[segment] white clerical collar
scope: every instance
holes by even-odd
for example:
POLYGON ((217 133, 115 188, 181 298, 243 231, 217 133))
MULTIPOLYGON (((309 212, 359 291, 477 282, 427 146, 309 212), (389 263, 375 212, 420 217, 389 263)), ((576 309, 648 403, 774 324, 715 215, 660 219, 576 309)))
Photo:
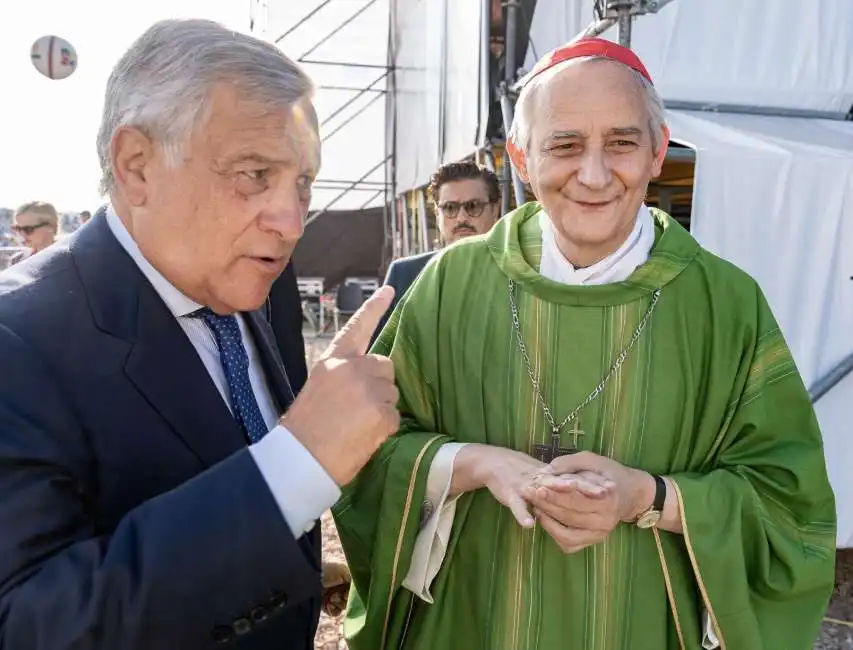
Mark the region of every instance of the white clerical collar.
POLYGON ((145 257, 135 241, 118 216, 111 205, 106 208, 106 217, 109 228, 120 244, 128 253, 171 311, 175 317, 186 317, 204 306, 190 299, 170 283, 145 257))
POLYGON ((539 273, 550 280, 571 285, 598 285, 624 281, 640 266, 647 261, 655 241, 654 222, 646 205, 641 205, 632 231, 623 244, 611 255, 588 267, 577 269, 565 258, 558 248, 554 229, 550 219, 544 210, 540 212, 539 221, 542 234, 542 252, 539 273))

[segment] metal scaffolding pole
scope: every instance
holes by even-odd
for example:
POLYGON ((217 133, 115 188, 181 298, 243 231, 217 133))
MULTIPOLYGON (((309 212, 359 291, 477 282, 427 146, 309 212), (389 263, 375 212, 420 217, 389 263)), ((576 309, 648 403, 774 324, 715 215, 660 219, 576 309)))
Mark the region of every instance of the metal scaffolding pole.
POLYGON ((349 86, 327 85, 322 84, 317 86, 318 90, 346 91, 359 92, 370 92, 383 94, 387 92, 386 90, 378 89, 361 88, 357 87, 349 86))
MULTIPOLYGON (((355 94, 322 119, 320 126, 333 126, 331 122, 337 118, 342 118, 341 122, 325 135, 323 142, 327 141, 383 97, 387 97, 388 90, 375 87, 388 77, 394 57, 390 57, 384 64, 309 58, 317 51, 376 4, 379 0, 365 0, 357 10, 349 14, 352 4, 338 3, 345 6, 343 12, 329 9, 325 15, 317 17, 333 0, 316 0, 315 6, 273 41, 277 45, 309 22, 330 16, 336 25, 298 57, 298 61, 306 65, 329 66, 345 69, 379 70, 382 75, 368 84, 338 84, 320 85, 317 89, 351 91, 355 94), (348 115, 342 115, 364 96, 371 96, 355 109, 348 110, 348 115), (346 15, 340 24, 336 22, 346 15)), ((382 182, 364 180, 388 161, 387 157, 357 180, 349 181, 330 179, 318 179, 314 186, 319 190, 338 192, 331 201, 307 219, 306 226, 328 210, 351 192, 361 193, 356 197, 362 202, 364 196, 370 195, 370 199, 363 203, 363 207, 374 201, 384 193, 391 192, 393 210, 393 169, 389 180, 388 171, 382 182)), ((393 46, 392 35, 389 31, 388 41, 389 55, 393 46)), ((394 1, 390 11, 394 11, 394 1)))
MULTIPOLYGON (((351 180, 319 178, 314 181, 315 185, 319 183, 330 185, 347 185, 351 183, 351 180)), ((383 181, 363 181, 360 185, 374 189, 378 189, 387 185, 387 182, 383 181)))
POLYGON ((377 94, 357 110, 333 130, 322 138, 322 142, 326 142, 334 135, 347 125, 380 99, 384 96, 380 94, 377 94))
POLYGON ((309 216, 305 223, 305 227, 306 227, 320 216, 325 213, 335 204, 343 198, 349 191, 363 182, 368 177, 382 166, 386 164, 390 156, 386 156, 386 158, 379 162, 366 172, 358 179, 354 181, 320 210, 309 216))
POLYGON ((385 167, 386 194, 384 215, 386 242, 390 239, 390 248, 383 247, 383 268, 386 262, 384 253, 390 249, 390 256, 392 260, 396 256, 398 237, 398 204, 396 178, 397 172, 396 166, 397 152, 396 105, 396 35, 397 2, 391 2, 388 19, 387 66, 389 73, 386 98, 385 154, 391 160, 385 167))
POLYGON ((294 25, 280 36, 274 40, 274 44, 278 44, 280 42, 309 20, 331 2, 333 0, 324 0, 323 2, 301 19, 294 25))
POLYGON ((608 13, 613 12, 616 14, 616 20, 618 27, 618 38, 619 42, 623 47, 630 48, 631 44, 632 21, 633 19, 632 13, 637 9, 637 4, 636 0, 611 0, 608 4, 608 13))
POLYGON ((305 59, 301 57, 300 62, 305 64, 316 65, 322 65, 349 68, 359 68, 385 70, 389 67, 386 65, 371 64, 321 60, 305 59))
MULTIPOLYGON (((508 139, 514 112, 513 102, 509 97, 510 90, 516 78, 517 70, 516 53, 517 49, 519 0, 506 0, 504 5, 506 9, 506 19, 504 49, 505 66, 504 71, 504 78, 499 87, 500 103, 503 121, 505 137, 508 139)), ((510 191, 513 191, 517 207, 525 202, 524 185, 511 163, 508 154, 504 156, 502 202, 502 215, 510 212, 510 191)))
POLYGON ((377 2, 377 0, 370 0, 353 14, 348 17, 344 22, 330 32, 307 51, 300 56, 298 60, 301 62, 305 62, 305 58, 312 53, 338 33, 360 15, 377 2))
POLYGON ((632 35, 632 20, 634 16, 657 13, 665 6, 675 0, 607 0, 606 5, 604 0, 595 0, 595 10, 596 20, 581 32, 580 37, 598 37, 613 26, 618 24, 620 44, 626 47, 630 47, 632 35))
POLYGON ((853 352, 845 358, 825 376, 816 382, 809 391, 812 403, 816 402, 835 386, 850 374, 853 370, 853 352))
POLYGON ((377 198, 384 194, 386 190, 382 189, 377 191, 366 201, 359 207, 359 210, 363 210, 369 205, 377 198))
MULTIPOLYGON (((512 165, 507 151, 504 157, 503 179, 504 187, 502 198, 502 215, 510 212, 510 182, 517 207, 526 202, 524 184, 512 165)), ((505 133, 508 137, 514 113, 513 103, 510 99, 506 82, 500 85, 500 101, 505 133)))
POLYGON ((383 74, 372 82, 367 87, 360 90, 354 96, 350 98, 329 115, 324 118, 320 125, 323 126, 334 118, 360 98, 362 96, 371 91, 376 84, 383 80, 388 76, 389 72, 387 69, 383 74))

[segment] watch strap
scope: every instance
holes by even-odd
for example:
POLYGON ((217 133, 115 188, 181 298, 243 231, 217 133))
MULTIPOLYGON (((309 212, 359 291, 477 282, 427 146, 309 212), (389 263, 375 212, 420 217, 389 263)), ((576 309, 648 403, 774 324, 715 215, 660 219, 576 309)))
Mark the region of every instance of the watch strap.
POLYGON ((665 503, 667 489, 665 480, 660 475, 653 475, 655 482, 655 497, 652 505, 652 509, 662 513, 665 503))

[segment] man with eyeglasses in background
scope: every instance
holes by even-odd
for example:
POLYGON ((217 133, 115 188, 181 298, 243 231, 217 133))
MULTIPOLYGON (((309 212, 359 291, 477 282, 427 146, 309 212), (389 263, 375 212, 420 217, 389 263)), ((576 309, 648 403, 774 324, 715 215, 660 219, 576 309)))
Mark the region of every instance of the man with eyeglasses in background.
POLYGON ((24 245, 28 248, 10 257, 10 266, 46 248, 55 242, 58 230, 58 213, 53 205, 46 202, 35 201, 21 205, 16 211, 12 227, 12 231, 22 238, 24 245))
MULTIPOLYGON (((438 227, 443 245, 449 245, 468 237, 485 234, 494 226, 500 216, 500 182, 494 172, 471 161, 443 164, 432 176, 427 191, 428 197, 434 205, 438 227)), ((393 286, 395 290, 394 301, 374 334, 374 340, 379 334, 399 301, 429 261, 438 251, 437 250, 395 260, 389 267, 384 284, 393 286)))

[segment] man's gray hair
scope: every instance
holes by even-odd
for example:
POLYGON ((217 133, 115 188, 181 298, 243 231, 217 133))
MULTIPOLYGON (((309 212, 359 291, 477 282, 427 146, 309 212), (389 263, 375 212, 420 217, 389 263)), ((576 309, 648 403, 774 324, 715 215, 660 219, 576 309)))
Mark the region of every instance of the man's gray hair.
POLYGON ((101 190, 105 195, 115 188, 111 157, 111 142, 118 128, 130 126, 138 128, 164 147, 171 163, 179 164, 185 142, 208 118, 209 97, 214 85, 224 82, 237 86, 245 98, 275 107, 289 108, 313 92, 312 82, 302 69, 273 45, 253 37, 230 30, 214 22, 205 20, 165 20, 155 24, 137 39, 117 63, 107 83, 103 113, 97 140, 97 149, 102 173, 101 190))
MULTIPOLYGON (((598 56, 590 56, 567 60, 534 77, 523 87, 516 103, 516 108, 509 136, 519 148, 528 154, 531 143, 531 128, 536 97, 544 85, 568 66, 578 64, 585 61, 612 61, 612 59, 598 56)), ((657 155, 663 142, 663 129, 666 125, 665 111, 663 101, 652 83, 636 70, 630 69, 639 89, 644 93, 649 119, 649 128, 651 136, 653 153, 657 155)))

